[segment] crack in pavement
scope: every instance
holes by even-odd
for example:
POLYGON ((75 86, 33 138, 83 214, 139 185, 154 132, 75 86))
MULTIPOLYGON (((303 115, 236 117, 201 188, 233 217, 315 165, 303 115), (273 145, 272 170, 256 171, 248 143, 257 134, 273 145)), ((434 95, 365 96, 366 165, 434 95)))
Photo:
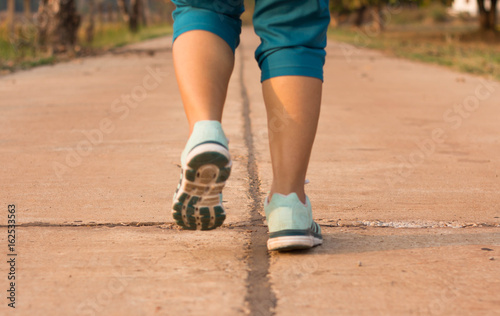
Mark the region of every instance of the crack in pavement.
MULTIPOLYGON (((137 227, 160 226, 171 226, 173 227, 177 225, 172 222, 121 222, 117 223, 113 222, 98 223, 94 222, 90 222, 82 223, 84 222, 62 223, 36 222, 28 222, 26 223, 16 224, 15 227, 123 227, 137 227)), ((4 227, 8 227, 8 225, 0 225, 0 228, 4 227)))
MULTIPOLYGON (((60 223, 38 222, 29 222, 14 225, 17 227, 59 227, 63 228, 76 227, 81 227, 85 228, 92 227, 159 227, 163 229, 184 230, 174 222, 118 222, 120 223, 113 222, 95 223, 97 222, 83 223, 78 222, 70 223, 60 223)), ((263 224, 264 223, 258 224, 246 223, 248 224, 224 224, 220 229, 231 229, 235 228, 250 229, 257 227, 268 227, 263 224)), ((1 224, 0 228, 6 228, 13 225, 7 225, 1 224)))
MULTIPOLYGON (((248 264, 249 270, 246 282, 247 288, 247 294, 245 298, 250 310, 250 315, 263 315, 261 316, 273 315, 277 302, 276 296, 272 290, 269 278, 270 257, 267 248, 267 227, 263 226, 253 227, 250 236, 250 240, 248 252, 248 264)), ((244 50, 240 48, 240 84, 242 103, 242 115, 244 122, 244 139, 248 154, 247 161, 248 185, 248 195, 251 199, 250 214, 252 222, 264 222, 264 217, 258 212, 262 209, 261 190, 255 153, 250 114, 250 105, 247 90, 244 81, 244 50)))
MULTIPOLYGON (((380 221, 370 221, 366 220, 358 221, 347 221, 340 220, 329 223, 319 223, 320 227, 340 228, 342 227, 347 228, 364 227, 381 228, 408 229, 450 228, 483 228, 500 227, 500 223, 488 222, 459 222, 427 221, 423 222, 407 221, 386 222, 380 221)), ((160 226, 164 229, 180 229, 174 222, 143 222, 133 221, 131 222, 100 222, 102 223, 92 222, 54 223, 46 222, 31 222, 16 224, 16 227, 147 227, 160 226)), ((263 222, 263 217, 259 215, 259 218, 253 218, 246 223, 223 224, 220 229, 226 229, 241 228, 246 229, 261 228, 266 229, 267 227, 263 222)), ((1 223, 0 228, 6 228, 9 226, 1 223)))

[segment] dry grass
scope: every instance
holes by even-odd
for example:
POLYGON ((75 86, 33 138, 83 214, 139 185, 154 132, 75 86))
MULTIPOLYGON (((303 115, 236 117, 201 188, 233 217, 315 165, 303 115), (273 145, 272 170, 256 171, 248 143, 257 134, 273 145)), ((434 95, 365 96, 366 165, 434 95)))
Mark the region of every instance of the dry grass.
MULTIPOLYGON (((39 50, 36 44, 36 32, 32 26, 26 25, 18 25, 14 34, 9 34, 5 26, 0 25, 0 72, 9 72, 18 69, 24 69, 46 64, 52 64, 58 60, 61 56, 53 56, 43 51, 39 50)), ((167 35, 172 33, 172 26, 167 24, 150 26, 146 28, 141 28, 139 32, 131 34, 126 25, 118 23, 108 23, 110 24, 98 25, 96 28, 93 42, 89 44, 84 43, 84 26, 79 29, 79 44, 76 48, 76 55, 89 54, 156 37, 167 35)))
POLYGON ((444 28, 437 25, 419 29, 412 28, 390 27, 384 32, 371 35, 365 31, 342 28, 330 30, 329 35, 331 39, 349 43, 357 46, 378 49, 390 54, 400 57, 447 66, 456 70, 495 78, 500 80, 500 35, 485 35, 476 31, 472 28, 463 26, 452 28, 444 28))
MULTIPOLYGON (((142 28, 136 33, 131 33, 128 28, 128 26, 122 23, 108 23, 108 24, 96 26, 94 38, 92 43, 88 44, 82 44, 83 48, 108 49, 118 47, 152 38, 168 35, 172 33, 172 27, 170 24, 154 25, 146 28, 142 28)), ((84 43, 85 33, 84 27, 79 28, 79 34, 80 42, 84 43)))

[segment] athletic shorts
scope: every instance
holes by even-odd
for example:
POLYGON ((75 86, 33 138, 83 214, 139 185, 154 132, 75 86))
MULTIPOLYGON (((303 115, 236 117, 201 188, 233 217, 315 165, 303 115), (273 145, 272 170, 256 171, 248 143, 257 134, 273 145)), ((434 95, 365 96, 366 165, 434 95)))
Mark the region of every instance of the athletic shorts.
MULTIPOLYGON (((278 76, 301 76, 314 77, 323 80, 323 67, 326 55, 325 50, 327 34, 327 29, 330 19, 328 0, 255 0, 255 9, 253 17, 254 30, 261 40, 261 42, 254 55, 262 72, 261 81, 278 76)), ((183 33, 194 30, 202 30, 211 32, 222 38, 231 48, 234 52, 240 42, 241 24, 240 17, 244 10, 243 0, 172 0, 176 7, 173 13, 174 23, 174 40, 183 33)))

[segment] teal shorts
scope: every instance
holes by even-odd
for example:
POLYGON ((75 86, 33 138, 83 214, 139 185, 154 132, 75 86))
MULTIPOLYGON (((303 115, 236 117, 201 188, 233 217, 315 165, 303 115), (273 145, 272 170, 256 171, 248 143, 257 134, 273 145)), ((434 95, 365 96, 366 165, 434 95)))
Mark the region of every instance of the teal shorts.
MULTIPOLYGON (((255 0, 255 9, 253 17, 253 23, 256 34, 260 37, 261 43, 254 54, 262 72, 261 81, 278 76, 301 76, 314 77, 323 80, 323 67, 325 60, 325 50, 327 35, 327 30, 330 19, 328 0, 255 0)), ((241 21, 240 17, 244 10, 243 0, 172 0, 176 7, 173 13, 174 23, 174 40, 183 33, 194 30, 202 30, 211 32, 222 38, 231 48, 234 52, 239 43, 239 38, 241 31, 241 21)))

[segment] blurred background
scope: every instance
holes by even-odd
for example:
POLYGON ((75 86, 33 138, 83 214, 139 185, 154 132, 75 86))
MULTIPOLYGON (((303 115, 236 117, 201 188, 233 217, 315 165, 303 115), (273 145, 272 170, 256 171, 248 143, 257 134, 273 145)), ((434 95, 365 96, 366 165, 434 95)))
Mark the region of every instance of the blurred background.
POLYGON ((0 0, 0 71, 8 72, 21 68, 27 68, 42 64, 49 64, 64 59, 98 53, 138 41, 170 34, 172 30, 172 19, 171 14, 175 6, 168 0, 0 0))
MULTIPOLYGON (((444 65, 464 72, 480 74, 500 79, 500 38, 497 15, 497 0, 420 0, 416 1, 370 0, 330 0, 331 16, 330 39, 363 47, 378 49, 397 56, 444 65)), ((0 74, 79 56, 94 54, 142 40, 172 33, 172 12, 175 6, 168 0, 0 0, 0 74)), ((242 18, 244 24, 251 24, 253 1, 245 1, 246 11, 242 18)))

